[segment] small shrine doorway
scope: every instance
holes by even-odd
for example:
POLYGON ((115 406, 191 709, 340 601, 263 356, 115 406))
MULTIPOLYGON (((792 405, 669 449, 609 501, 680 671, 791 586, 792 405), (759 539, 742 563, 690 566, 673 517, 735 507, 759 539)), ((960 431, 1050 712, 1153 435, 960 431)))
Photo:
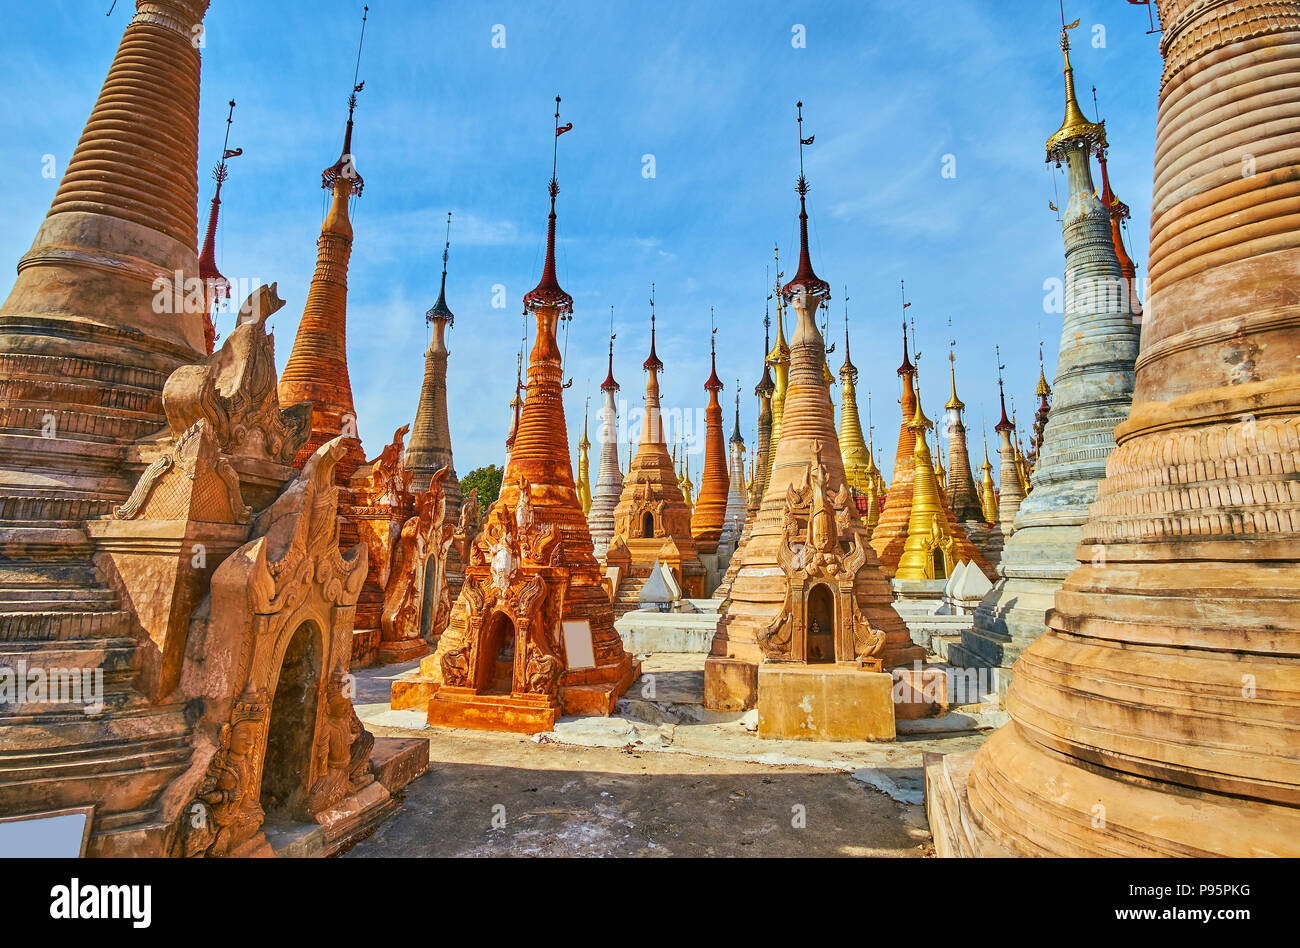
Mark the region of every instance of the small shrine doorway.
POLYGON ((931 552, 933 575, 935 579, 946 579, 948 574, 945 555, 942 548, 936 546, 931 552))
POLYGON ((654 514, 648 511, 643 514, 642 521, 642 536, 645 538, 652 538, 655 536, 654 521, 654 514))
POLYGON ((824 583, 813 586, 807 599, 805 628, 806 632, 806 663, 835 663, 834 628, 834 598, 830 589, 824 583))
POLYGON ((514 651, 516 632, 514 623, 506 613, 498 613, 492 618, 480 647, 477 691, 481 694, 511 694, 513 689, 514 651))
POLYGON ((270 711, 260 801, 268 821, 290 821, 300 818, 305 812, 312 750, 316 729, 317 707, 321 673, 320 634, 313 623, 304 622, 295 631, 284 653, 270 711))

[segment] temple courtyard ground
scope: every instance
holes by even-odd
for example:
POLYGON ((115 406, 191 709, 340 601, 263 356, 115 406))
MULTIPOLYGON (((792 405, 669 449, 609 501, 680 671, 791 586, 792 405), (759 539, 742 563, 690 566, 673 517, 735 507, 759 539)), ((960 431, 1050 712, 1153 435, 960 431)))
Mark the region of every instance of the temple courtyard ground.
POLYGON ((924 751, 959 752, 975 749, 1004 717, 967 708, 924 722, 900 722, 900 739, 889 743, 825 743, 759 740, 750 717, 709 713, 702 708, 704 654, 662 654, 645 657, 642 674, 611 718, 563 718, 552 733, 530 736, 425 726, 422 712, 389 709, 389 683, 418 662, 358 672, 358 715, 376 735, 426 738, 430 747, 430 772, 407 787, 401 807, 372 834, 344 854, 351 857, 418 856, 927 856, 933 853, 923 803, 921 756, 924 751))

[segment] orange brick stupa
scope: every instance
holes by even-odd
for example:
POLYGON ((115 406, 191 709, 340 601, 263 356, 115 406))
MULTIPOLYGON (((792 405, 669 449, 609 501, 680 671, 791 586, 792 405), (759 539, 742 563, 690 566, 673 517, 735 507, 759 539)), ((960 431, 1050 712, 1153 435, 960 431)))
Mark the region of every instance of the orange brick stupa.
MULTIPOLYGON (((525 312, 536 318, 536 340, 529 359, 527 389, 499 494, 469 550, 464 585, 453 609, 451 621, 434 654, 423 660, 418 674, 393 683, 393 707, 426 707, 429 724, 522 732, 550 731, 558 714, 607 714, 639 672, 639 664, 626 652, 613 626, 614 617, 575 486, 562 401, 562 360, 556 337, 558 320, 572 311, 572 299, 558 284, 555 265, 556 199, 559 189, 553 170, 545 268, 540 283, 524 297, 525 312)), ((560 127, 557 96, 556 137, 569 129, 560 127)))
POLYGON ((869 673, 922 658, 925 651, 911 642, 905 624, 893 607, 891 590, 868 543, 845 477, 834 414, 825 379, 825 342, 816 322, 817 309, 829 298, 829 286, 813 271, 808 245, 802 153, 799 182, 801 251, 798 272, 781 292, 798 316, 792 340, 789 383, 770 480, 705 665, 705 703, 710 709, 736 710, 759 705, 760 736, 893 737, 894 717, 887 694, 890 676, 869 673), (811 731, 794 734, 798 692, 815 693, 832 704, 807 713, 819 720, 811 731), (887 723, 848 709, 858 701, 888 717, 887 723), (766 706, 765 688, 775 700, 766 706))
POLYGON ((691 512, 665 441, 660 404, 659 373, 664 367, 655 350, 655 315, 652 286, 650 354, 643 364, 647 374, 644 420, 639 444, 623 483, 622 494, 615 512, 614 535, 606 555, 606 566, 617 570, 614 603, 616 616, 638 607, 639 594, 657 561, 674 572, 686 597, 699 598, 703 595, 704 573, 691 530, 691 512))
POLYGON ((729 485, 729 479, 719 396, 724 387, 716 373, 716 328, 711 337, 711 374, 704 386, 709 398, 706 411, 705 464, 698 497, 692 514, 691 531, 700 556, 708 571, 705 593, 710 594, 718 582, 716 554, 725 519, 729 485))

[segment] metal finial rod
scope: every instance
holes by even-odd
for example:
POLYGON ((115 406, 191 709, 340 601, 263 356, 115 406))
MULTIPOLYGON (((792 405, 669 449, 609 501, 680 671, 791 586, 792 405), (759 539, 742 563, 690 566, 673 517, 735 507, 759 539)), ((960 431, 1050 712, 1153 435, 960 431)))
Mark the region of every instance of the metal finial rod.
POLYGON ((443 257, 443 275, 444 281, 446 276, 449 250, 449 235, 452 213, 450 210, 447 214, 446 234, 443 257))
POLYGON ((804 140, 802 134, 802 101, 797 101, 798 121, 798 135, 800 143, 800 175, 802 179, 804 173, 803 152, 803 146, 804 140))
POLYGON ((349 121, 350 123, 357 103, 357 93, 361 91, 364 86, 364 82, 359 80, 359 69, 366 25, 368 17, 368 4, 363 9, 363 18, 354 73, 354 81, 352 91, 349 97, 349 121))
POLYGON ((559 106, 561 101, 561 97, 557 95, 555 99, 556 105, 556 109, 554 117, 555 121, 555 137, 553 143, 553 161, 552 184, 557 183, 558 137, 559 139, 559 106))

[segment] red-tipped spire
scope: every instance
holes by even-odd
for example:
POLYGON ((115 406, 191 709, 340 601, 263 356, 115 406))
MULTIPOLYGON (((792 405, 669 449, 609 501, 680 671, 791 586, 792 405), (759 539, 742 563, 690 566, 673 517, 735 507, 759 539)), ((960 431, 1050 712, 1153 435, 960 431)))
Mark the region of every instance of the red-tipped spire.
POLYGON ((233 110, 236 104, 232 98, 229 103, 229 110, 222 158, 212 172, 216 185, 211 203, 208 223, 204 241, 199 257, 199 275, 207 291, 207 310, 205 314, 205 338, 208 355, 213 353, 215 346, 215 329, 211 309, 216 302, 228 298, 231 284, 220 272, 215 261, 215 236, 219 218, 220 198, 223 183, 228 177, 227 159, 242 155, 242 148, 229 149, 229 136, 233 118, 233 110))
POLYGON ((364 81, 358 82, 361 51, 368 12, 368 5, 363 8, 363 18, 354 77, 354 86, 349 98, 349 111, 342 152, 337 162, 322 172, 322 189, 333 190, 337 181, 341 179, 351 180, 350 195, 361 195, 365 181, 356 169, 352 148, 353 119, 357 100, 357 95, 364 87, 364 81))
POLYGON ((557 95, 555 118, 555 145, 553 151, 553 173, 548 188, 550 196, 550 207, 546 256, 543 274, 537 286, 524 297, 524 307, 528 309, 544 306, 554 306, 564 314, 572 311, 573 298, 560 287, 556 274, 555 255, 556 214, 554 201, 560 190, 556 174, 556 161, 558 154, 558 137, 573 126, 567 125, 562 129, 558 123, 560 99, 557 95))
POLYGON ((600 387, 601 391, 618 391, 620 387, 613 375, 612 366, 614 342, 616 335, 613 331, 613 306, 611 306, 611 332, 609 342, 609 365, 607 377, 600 387))
MULTIPOLYGON (((704 387, 706 391, 722 391, 724 387, 716 372, 716 327, 711 328, 711 374, 704 387)), ((711 307, 711 325, 713 321, 713 310, 711 307)))
POLYGON ((652 370, 658 372, 662 370, 664 366, 657 356, 655 345, 655 320, 656 320, 654 308, 654 285, 652 282, 652 292, 650 300, 651 310, 651 344, 650 353, 647 359, 643 364, 643 368, 648 371, 652 370))
POLYGON ((806 198, 809 188, 803 169, 803 145, 812 145, 815 135, 806 139, 802 138, 802 101, 797 103, 798 115, 800 151, 800 173, 796 188, 800 198, 800 257, 798 269, 794 277, 782 290, 782 295, 788 300, 798 291, 829 299, 830 289, 828 284, 817 276, 811 263, 809 250, 806 205, 806 198))
POLYGON ((911 304, 906 298, 904 281, 900 280, 900 289, 903 301, 902 307, 904 314, 902 321, 903 333, 903 361, 897 371, 898 375, 902 376, 915 374, 915 367, 910 360, 908 347, 907 324, 905 311, 911 304))
POLYGON ((1014 426, 1007 416, 1005 396, 1003 385, 1002 370, 1004 366, 1000 362, 1000 347, 994 347, 998 357, 999 389, 1001 408, 1001 417, 999 422, 995 427, 995 431, 1014 430, 1014 426))

